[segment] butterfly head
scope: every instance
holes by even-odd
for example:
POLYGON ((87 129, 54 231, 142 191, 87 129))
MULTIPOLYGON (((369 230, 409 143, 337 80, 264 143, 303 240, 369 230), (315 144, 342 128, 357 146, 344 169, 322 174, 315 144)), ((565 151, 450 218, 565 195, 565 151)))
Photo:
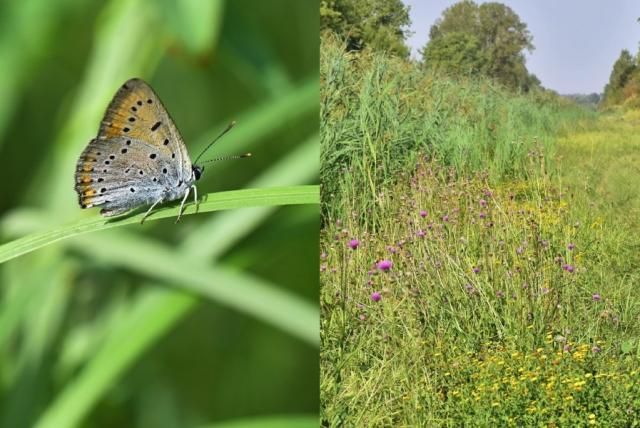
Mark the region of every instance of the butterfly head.
POLYGON ((193 176, 195 179, 195 181, 198 181, 201 177, 203 173, 204 170, 204 166, 200 166, 194 165, 192 167, 192 172, 193 176))

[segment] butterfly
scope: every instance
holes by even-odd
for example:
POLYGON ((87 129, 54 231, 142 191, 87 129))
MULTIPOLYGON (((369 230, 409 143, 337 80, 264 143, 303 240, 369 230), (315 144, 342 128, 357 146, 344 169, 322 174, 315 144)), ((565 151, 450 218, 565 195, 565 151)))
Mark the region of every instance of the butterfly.
MULTIPOLYGON (((142 224, 157 205, 164 202, 182 199, 176 223, 180 220, 189 193, 193 190, 194 204, 198 204, 196 183, 203 174, 204 166, 196 164, 205 151, 234 126, 233 121, 192 163, 183 139, 173 121, 157 95, 149 85, 141 79, 135 78, 127 81, 120 87, 107 109, 99 128, 97 137, 91 140, 76 162, 75 187, 81 208, 102 207, 100 213, 104 216, 115 216, 142 206, 150 206, 141 220, 142 224)), ((248 154, 228 158, 248 157, 252 154, 248 154)))

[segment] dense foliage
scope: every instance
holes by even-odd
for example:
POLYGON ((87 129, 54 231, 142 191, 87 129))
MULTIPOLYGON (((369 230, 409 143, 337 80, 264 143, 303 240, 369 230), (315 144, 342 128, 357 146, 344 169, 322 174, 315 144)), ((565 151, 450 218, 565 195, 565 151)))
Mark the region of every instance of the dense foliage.
POLYGON ((409 50, 404 41, 408 34, 407 28, 410 24, 409 9, 401 0, 322 0, 320 6, 321 30, 330 30, 346 41, 349 50, 360 50, 366 47, 402 57, 408 57, 409 50))

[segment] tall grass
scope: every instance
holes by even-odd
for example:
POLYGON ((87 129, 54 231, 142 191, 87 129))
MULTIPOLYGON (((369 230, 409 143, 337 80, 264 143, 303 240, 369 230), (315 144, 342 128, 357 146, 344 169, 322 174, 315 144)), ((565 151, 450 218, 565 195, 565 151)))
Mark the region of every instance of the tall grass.
POLYGON ((515 96, 490 80, 480 79, 454 80, 426 72, 417 65, 379 53, 347 53, 336 38, 326 34, 321 43, 321 169, 323 192, 323 214, 336 219, 342 213, 340 200, 357 198, 366 221, 375 224, 376 213, 373 207, 383 184, 393 181, 399 172, 411 167, 418 152, 426 153, 444 165, 453 166, 460 174, 487 169, 492 181, 507 178, 525 178, 526 174, 547 172, 550 167, 549 156, 553 155, 553 139, 568 109, 556 98, 539 94, 515 96), (541 154, 539 168, 532 170, 529 166, 531 153, 541 154))

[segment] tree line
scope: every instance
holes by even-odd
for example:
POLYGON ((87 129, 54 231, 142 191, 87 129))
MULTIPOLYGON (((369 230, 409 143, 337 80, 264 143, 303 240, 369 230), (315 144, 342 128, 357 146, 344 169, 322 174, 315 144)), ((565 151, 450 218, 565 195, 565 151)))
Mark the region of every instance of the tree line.
MULTIPOLYGON (((486 76, 513 90, 527 92, 536 89, 542 89, 538 78, 527 70, 524 53, 534 51, 533 38, 526 25, 512 9, 503 4, 495 2, 478 4, 471 0, 462 0, 443 11, 441 17, 431 26, 429 42, 420 50, 420 65, 426 69, 455 76, 486 76)), ((321 5, 321 31, 334 31, 345 41, 347 49, 356 51, 364 49, 382 50, 392 55, 409 58, 410 51, 405 42, 410 33, 408 29, 410 24, 409 9, 401 0, 322 0, 321 5)))

